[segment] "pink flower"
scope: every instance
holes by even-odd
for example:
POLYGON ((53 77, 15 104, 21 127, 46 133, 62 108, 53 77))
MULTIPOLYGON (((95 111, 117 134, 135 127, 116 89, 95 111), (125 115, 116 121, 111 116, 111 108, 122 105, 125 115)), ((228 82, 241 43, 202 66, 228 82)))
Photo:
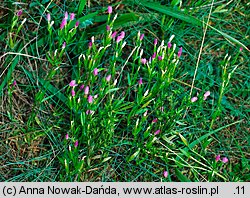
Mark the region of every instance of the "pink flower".
POLYGON ((223 163, 227 163, 228 162, 228 158, 227 157, 223 157, 222 160, 223 163))
POLYGON ((93 72, 94 76, 98 75, 98 69, 96 67, 93 72))
POLYGON ((110 6, 108 6, 108 13, 111 14, 112 12, 112 7, 110 6))
POLYGON ((154 52, 153 56, 152 54, 152 59, 155 59, 156 55, 156 52, 154 52))
POLYGON ((205 92, 204 97, 204 99, 205 101, 210 94, 210 91, 206 91, 208 92, 205 92))
POLYGON ((123 30, 120 34, 121 38, 123 39, 125 36, 125 32, 123 30))
POLYGON ((199 99, 196 97, 192 97, 191 100, 191 102, 195 102, 199 99))
POLYGON ((77 86, 76 81, 74 80, 72 80, 69 84, 70 88, 71 87, 77 86))
POLYGON ((76 21, 75 27, 78 27, 80 23, 79 19, 78 21, 76 21))
POLYGON ((65 26, 67 24, 67 20, 64 18, 61 23, 60 27, 61 31, 65 26))
POLYGON ((93 98, 90 94, 88 97, 88 102, 91 103, 93 102, 93 98))
POLYGON ((142 58, 141 61, 142 64, 146 64, 147 60, 144 58, 142 58))
POLYGON ((142 85, 142 78, 140 78, 138 82, 139 85, 142 85))
POLYGON ((162 56, 158 56, 158 60, 161 61, 163 59, 162 56))
POLYGON ((218 162, 220 159, 220 155, 218 155, 215 157, 215 161, 218 162))
POLYGON ((79 140, 77 140, 74 145, 76 147, 78 147, 78 143, 79 145, 78 141, 79 140))
POLYGON ((158 42, 158 40, 156 39, 154 39, 154 45, 156 46, 158 42))
POLYGON ((159 120, 156 118, 151 121, 154 123, 155 123, 159 120))
POLYGON ((111 75, 109 75, 106 77, 106 81, 109 82, 111 79, 111 75))
POLYGON ((72 12, 70 15, 70 20, 74 20, 75 16, 74 12, 73 14, 72 12))
POLYGON ((72 98, 73 97, 75 96, 75 92, 73 88, 71 91, 72 98))
POLYGON ((68 140, 69 138, 69 134, 66 134, 65 139, 68 140))
POLYGON ((178 54, 179 59, 182 53, 182 47, 180 47, 178 53, 178 54))
POLYGON ((17 12, 17 16, 20 17, 22 14, 23 12, 24 11, 20 10, 17 12))
POLYGON ((154 135, 157 135, 162 131, 158 130, 156 131, 155 131, 154 135))
POLYGON ((89 93, 89 86, 86 86, 84 91, 85 95, 88 95, 89 93))
POLYGON ((93 44, 90 40, 88 47, 89 45, 89 48, 91 48, 93 44))
POLYGON ((68 12, 65 12, 65 15, 64 17, 67 21, 68 17, 68 12))
POLYGON ((169 49, 170 49, 172 45, 169 41, 167 45, 169 49))
POLYGON ((83 90, 84 86, 83 83, 80 87, 80 90, 83 90))
POLYGON ((244 50, 242 49, 244 48, 240 47, 240 52, 244 50))
POLYGON ((168 177, 168 173, 169 172, 165 171, 164 170, 163 175, 166 179, 168 177))
POLYGON ((47 21, 50 22, 51 18, 51 16, 49 12, 47 15, 47 21))
POLYGON ((140 37, 140 40, 143 40, 144 36, 144 35, 143 33, 140 37))
POLYGON ((16 80, 14 80, 12 85, 14 86, 18 85, 17 84, 16 80))
POLYGON ((108 24, 106 27, 107 32, 108 31, 110 31, 110 26, 108 24))
POLYGON ((64 42, 62 46, 62 49, 65 49, 66 45, 66 42, 64 42))
POLYGON ((116 31, 112 33, 111 37, 114 38, 116 37, 117 33, 116 31))
POLYGON ((92 114, 95 112, 91 110, 87 110, 86 113, 87 115, 92 114))

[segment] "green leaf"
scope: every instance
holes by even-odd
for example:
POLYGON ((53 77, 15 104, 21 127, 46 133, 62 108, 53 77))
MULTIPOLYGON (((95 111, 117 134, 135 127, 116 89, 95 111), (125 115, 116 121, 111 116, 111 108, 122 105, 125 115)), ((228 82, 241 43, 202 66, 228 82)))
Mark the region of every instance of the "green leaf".
POLYGON ((178 179, 182 182, 191 182, 191 180, 189 179, 184 175, 177 169, 175 169, 175 172, 178 179))
POLYGON ((86 4, 86 0, 80 0, 80 3, 77 14, 80 15, 82 12, 86 4))
POLYGON ((128 162, 132 161, 133 160, 138 156, 140 152, 140 147, 133 155, 132 154, 128 160, 128 162))

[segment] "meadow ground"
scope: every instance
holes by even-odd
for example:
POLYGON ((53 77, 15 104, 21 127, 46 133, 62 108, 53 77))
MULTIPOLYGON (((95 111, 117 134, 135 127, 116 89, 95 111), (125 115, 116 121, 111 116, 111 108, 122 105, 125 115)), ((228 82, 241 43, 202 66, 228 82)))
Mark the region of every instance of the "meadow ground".
POLYGON ((194 181, 249 181, 250 107, 250 60, 250 4, 247 0, 195 1, 126 0, 108 1, 55 1, 51 0, 18 2, 4 0, 0 5, 0 149, 0 181, 194 181))

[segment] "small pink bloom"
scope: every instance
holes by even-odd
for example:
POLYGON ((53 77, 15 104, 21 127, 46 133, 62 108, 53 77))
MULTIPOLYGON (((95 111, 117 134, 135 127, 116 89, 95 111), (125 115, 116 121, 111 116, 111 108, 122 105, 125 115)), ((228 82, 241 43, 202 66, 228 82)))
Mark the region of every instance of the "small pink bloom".
POLYGON ((180 47, 178 53, 178 54, 179 59, 182 53, 182 47, 180 47))
POLYGON ((108 24, 106 27, 107 32, 108 31, 110 31, 110 26, 108 24))
POLYGON ((61 23, 60 27, 61 31, 65 26, 67 22, 68 21, 64 18, 61 23))
POLYGON ((16 80, 14 80, 12 85, 14 86, 18 85, 17 84, 16 80))
POLYGON ((89 45, 89 48, 91 48, 93 44, 90 40, 88 47, 89 45))
POLYGON ((71 87, 77 86, 76 81, 74 80, 72 80, 69 84, 70 88, 71 87))
POLYGON ((79 19, 78 21, 76 21, 75 27, 78 27, 80 23, 79 19))
POLYGON ((144 36, 144 35, 143 33, 140 37, 140 40, 143 40, 144 36))
POLYGON ((156 46, 158 42, 158 40, 156 39, 154 39, 154 45, 156 46))
POLYGON ((119 35, 116 40, 117 43, 119 43, 122 39, 121 35, 120 37, 119 35))
POLYGON ((227 163, 228 162, 228 158, 227 157, 223 157, 222 160, 223 163, 227 163))
POLYGON ((206 91, 208 92, 205 92, 204 96, 207 97, 210 95, 210 91, 206 91))
POLYGON ((112 33, 111 37, 114 38, 116 37, 117 33, 116 31, 112 33))
POLYGON ((141 61, 142 64, 146 64, 147 60, 144 58, 142 58, 141 61))
POLYGON ((93 102, 93 98, 90 94, 88 97, 88 102, 91 103, 93 102))
POLYGON ((244 50, 242 49, 244 48, 240 47, 240 52, 244 50))
POLYGON ((89 93, 89 86, 86 86, 84 91, 85 95, 88 95, 89 93))
POLYGON ((20 10, 17 12, 17 16, 20 17, 22 14, 23 12, 24 11, 20 10))
POLYGON ((170 49, 172 45, 169 41, 167 45, 169 49, 170 49))
POLYGON ((93 72, 94 76, 97 76, 98 74, 98 69, 96 67, 93 72))
POLYGON ((168 173, 169 172, 165 171, 164 170, 163 175, 166 179, 168 177, 168 173))
POLYGON ((70 15, 70 20, 74 20, 75 19, 75 15, 76 14, 72 13, 70 15))
POLYGON ((154 123, 155 123, 159 120, 156 118, 151 121, 154 123))
POLYGON ((108 83, 111 79, 111 75, 109 75, 106 77, 106 81, 108 81, 108 83))
POLYGON ((125 32, 123 30, 120 34, 121 38, 123 39, 125 36, 125 32))
POLYGON ((140 78, 138 82, 139 85, 142 85, 142 78, 140 78))
POLYGON ((75 96, 75 92, 73 88, 71 91, 72 98, 73 97, 75 96))
POLYGON ((154 135, 157 135, 162 131, 158 130, 156 131, 155 131, 154 135))
POLYGON ((215 160, 217 163, 220 159, 220 155, 217 155, 215 159, 215 160))
POLYGON ((51 16, 49 12, 47 15, 47 21, 50 22, 51 18, 51 16))
POLYGON ((84 85, 83 84, 80 86, 80 90, 83 90, 84 89, 84 85))
POLYGON ((69 134, 66 134, 65 139, 68 140, 69 138, 69 134))
POLYGON ((108 13, 111 14, 112 12, 112 7, 110 6, 108 6, 108 13))
POLYGON ((64 17, 67 21, 68 17, 68 12, 65 12, 65 15, 64 17))
POLYGON ((195 102, 199 99, 196 97, 192 97, 191 100, 191 102, 195 102))
POLYGON ((158 56, 158 60, 161 61, 163 59, 162 56, 158 56))
POLYGON ((66 42, 64 42, 62 46, 62 49, 65 49, 66 45, 66 42))
POLYGON ((78 147, 78 143, 79 145, 78 141, 79 140, 77 140, 74 145, 76 147, 78 147))
POLYGON ((91 110, 87 110, 86 113, 87 115, 92 114, 95 112, 91 110))
POLYGON ((152 59, 155 59, 156 55, 156 52, 154 52, 153 56, 152 54, 152 59))

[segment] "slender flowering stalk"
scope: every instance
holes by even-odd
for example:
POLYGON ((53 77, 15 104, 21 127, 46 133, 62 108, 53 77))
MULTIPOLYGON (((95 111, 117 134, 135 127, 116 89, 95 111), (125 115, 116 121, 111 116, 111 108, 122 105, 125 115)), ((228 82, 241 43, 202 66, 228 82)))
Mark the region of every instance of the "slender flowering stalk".
POLYGON ((74 20, 75 19, 75 15, 76 14, 72 13, 70 15, 70 20, 74 20))
POLYGON ((192 97, 191 100, 191 102, 195 102, 199 99, 196 97, 192 97))
POLYGON ((112 7, 110 6, 108 6, 108 13, 111 14, 112 12, 112 7))
POLYGON ((144 58, 142 58, 141 61, 142 64, 146 64, 147 60, 144 58))
POLYGON ((88 101, 89 103, 93 103, 93 98, 90 94, 88 97, 88 101))
POLYGON ((158 130, 156 131, 155 131, 154 135, 157 135, 162 131, 158 130))
POLYGON ((182 53, 182 47, 180 47, 178 53, 178 54, 179 59, 182 53))
POLYGON ((168 176, 168 172, 166 170, 163 172, 163 175, 166 179, 168 176))
POLYGON ((220 155, 218 155, 215 157, 215 161, 218 162, 220 159, 220 155))
POLYGON ((222 160, 223 163, 227 163, 228 162, 228 158, 227 157, 223 157, 222 160))
POLYGON ((109 75, 106 77, 106 81, 109 82, 111 79, 111 75, 109 75))
POLYGON ((138 82, 139 85, 142 85, 142 78, 140 78, 138 82))
POLYGON ((89 93, 89 86, 86 86, 84 92, 85 95, 88 95, 89 93))
POLYGON ((64 18, 61 23, 60 27, 61 31, 65 26, 67 23, 67 19, 64 18))
POLYGON ((72 80, 69 84, 70 87, 74 87, 77 86, 76 81, 74 80, 72 80))
POLYGON ((17 12, 17 16, 20 17, 22 14, 23 12, 24 11, 20 10, 17 12))
POLYGON ((93 72, 94 76, 97 76, 98 74, 98 69, 96 67, 93 72))

